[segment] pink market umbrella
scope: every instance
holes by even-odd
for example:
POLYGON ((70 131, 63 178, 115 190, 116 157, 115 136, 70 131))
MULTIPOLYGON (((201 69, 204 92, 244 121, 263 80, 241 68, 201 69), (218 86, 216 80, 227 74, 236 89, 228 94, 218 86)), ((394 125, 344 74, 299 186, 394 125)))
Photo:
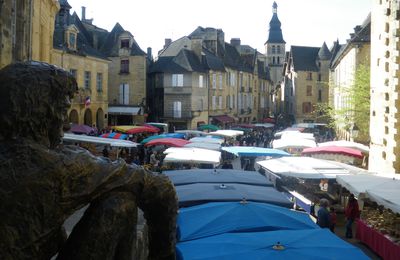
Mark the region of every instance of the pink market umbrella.
POLYGON ((363 154, 358 150, 346 147, 332 146, 324 146, 322 147, 318 147, 306 148, 302 151, 302 155, 311 154, 339 154, 354 157, 361 159, 363 158, 363 154))
POLYGON ((182 147, 187 144, 191 142, 188 141, 183 139, 171 138, 158 138, 160 139, 155 139, 150 141, 145 144, 145 146, 150 146, 163 145, 175 147, 182 147))
POLYGON ((127 130, 126 133, 129 134, 134 134, 147 132, 150 133, 157 133, 161 130, 159 129, 154 127, 142 126, 133 126, 132 128, 127 130))
POLYGON ((70 131, 71 132, 77 134, 84 134, 88 135, 89 134, 94 133, 94 128, 91 127, 87 125, 76 124, 72 124, 70 131))

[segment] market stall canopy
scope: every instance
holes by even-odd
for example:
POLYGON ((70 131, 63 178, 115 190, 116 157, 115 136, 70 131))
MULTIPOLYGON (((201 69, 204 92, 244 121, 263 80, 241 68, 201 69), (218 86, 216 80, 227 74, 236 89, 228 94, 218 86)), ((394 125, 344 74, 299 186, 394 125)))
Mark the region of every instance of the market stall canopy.
POLYGON ((284 151, 277 149, 266 148, 249 146, 228 146, 226 147, 222 147, 221 149, 237 156, 257 157, 258 156, 278 157, 285 156, 290 156, 292 155, 284 151))
POLYGON ((210 130, 214 131, 219 130, 219 127, 215 125, 209 124, 205 124, 200 126, 199 125, 198 130, 204 131, 202 130, 210 130))
POLYGON ((292 127, 297 128, 315 128, 321 126, 327 126, 327 124, 323 123, 298 123, 300 124, 296 124, 292 125, 292 127))
POLYGON ((253 124, 257 127, 272 128, 275 126, 274 124, 270 123, 255 123, 257 124, 253 124))
POLYGON ((155 139, 150 141, 145 144, 145 146, 151 146, 162 145, 176 147, 181 147, 185 145, 186 144, 191 143, 188 141, 183 139, 173 138, 158 138, 160 139, 155 139))
POLYGON ((252 232, 285 230, 320 229, 311 219, 309 214, 277 206, 264 203, 250 202, 215 202, 196 206, 180 209, 177 222, 177 237, 180 242, 212 236, 225 233, 252 232))
POLYGON ((226 123, 233 123, 235 122, 235 118, 231 117, 227 115, 220 115, 216 116, 212 116, 213 119, 220 122, 221 123, 225 124, 226 123))
POLYGON ((359 169, 355 167, 346 167, 342 164, 336 162, 325 160, 318 159, 310 157, 300 157, 294 156, 292 157, 284 157, 255 162, 263 168, 272 173, 285 176, 294 177, 304 179, 335 179, 337 175, 342 175, 355 174, 360 173, 350 169, 359 169))
POLYGON ((100 144, 108 145, 112 147, 121 147, 132 148, 137 147, 138 144, 130 141, 125 140, 113 139, 98 137, 79 135, 64 133, 64 135, 63 140, 73 142, 84 142, 100 144))
POLYGON ((286 131, 281 133, 281 139, 287 139, 291 138, 302 139, 306 139, 315 141, 315 138, 313 133, 304 133, 297 131, 286 131))
POLYGON ((70 129, 69 131, 75 134, 87 134, 85 135, 93 134, 95 133, 95 129, 87 125, 77 124, 72 124, 70 129))
POLYGON ((313 154, 321 154, 325 153, 334 154, 340 154, 357 158, 361 159, 365 156, 359 150, 351 148, 346 147, 334 146, 321 146, 323 147, 318 147, 306 148, 302 151, 302 155, 313 154))
POLYGON ((286 149, 295 148, 302 149, 306 148, 315 147, 317 146, 316 142, 312 140, 299 138, 286 138, 284 139, 279 139, 273 140, 272 145, 273 148, 276 149, 286 149))
POLYGON ((110 133, 102 134, 101 137, 103 138, 120 139, 125 140, 129 137, 128 136, 127 134, 123 134, 115 132, 110 133))
POLYGON ((163 173, 172 181, 175 186, 182 185, 192 184, 197 183, 225 183, 223 184, 234 183, 247 184, 251 185, 268 186, 272 187, 273 183, 269 181, 266 177, 255 171, 248 171, 229 169, 190 169, 186 170, 178 170, 164 171, 163 173))
POLYGON ((362 250, 343 240, 334 234, 328 229, 306 229, 302 230, 284 230, 260 232, 238 233, 229 233, 178 243, 176 246, 178 260, 185 259, 286 259, 320 259, 365 260, 370 258, 364 254, 362 250))
POLYGON ((221 144, 217 143, 198 142, 197 142, 193 142, 188 144, 184 145, 184 147, 199 148, 211 150, 218 151, 222 150, 221 149, 221 144))
POLYGON ((369 153, 369 147, 360 143, 349 141, 344 140, 340 140, 338 141, 333 141, 321 143, 320 143, 317 145, 321 147, 328 146, 333 146, 346 147, 356 149, 360 151, 365 153, 369 153))
POLYGON ((164 159, 164 163, 169 162, 193 163, 202 163, 215 164, 219 164, 221 159, 221 152, 217 151, 213 151, 199 148, 179 148, 173 147, 163 151, 166 155, 164 159))
POLYGON ((241 135, 245 134, 244 133, 243 131, 235 130, 218 130, 213 132, 207 133, 210 135, 214 135, 226 137, 235 137, 241 135))
POLYGON ((175 186, 179 203, 179 207, 187 207, 212 202, 227 202, 229 201, 238 202, 243 200, 268 203, 289 208, 293 208, 293 203, 284 194, 279 192, 272 187, 268 187, 255 185, 237 184, 238 183, 230 184, 200 183, 175 186))
POLYGON ((163 138, 174 138, 183 139, 185 135, 182 133, 165 133, 167 134, 163 134, 150 136, 146 138, 141 141, 141 144, 145 144, 150 141, 153 140, 163 138))
MULTIPOLYGON (((380 175, 372 173, 367 173, 365 174, 352 175, 344 176, 337 176, 337 182, 359 198, 363 198, 368 197, 368 191, 372 192, 374 198, 377 190, 383 195, 389 197, 386 199, 390 200, 391 195, 386 193, 385 188, 389 192, 393 192, 393 196, 397 196, 398 199, 400 199, 400 176, 394 175, 380 175), (392 190, 393 187, 397 188, 397 192, 392 190)), ((397 204, 400 205, 400 202, 397 204)))
POLYGON ((197 142, 206 143, 210 143, 221 144, 225 141, 223 139, 208 137, 195 137, 188 140, 193 143, 197 142))
POLYGON ((194 130, 175 130, 175 133, 181 133, 189 135, 200 136, 204 136, 208 134, 209 133, 202 132, 204 131, 194 130))
POLYGON ((129 134, 147 133, 157 133, 161 130, 160 129, 156 127, 142 126, 135 126, 130 129, 126 130, 125 132, 129 134))

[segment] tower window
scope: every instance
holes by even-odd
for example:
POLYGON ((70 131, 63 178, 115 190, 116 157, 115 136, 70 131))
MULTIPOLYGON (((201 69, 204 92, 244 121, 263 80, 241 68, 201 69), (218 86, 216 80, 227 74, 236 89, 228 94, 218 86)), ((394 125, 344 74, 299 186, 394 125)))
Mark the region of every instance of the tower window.
POLYGON ((121 48, 129 48, 129 39, 122 39, 121 42, 121 48))
POLYGON ((274 45, 272 45, 272 54, 275 54, 276 52, 276 46, 274 45))
MULTIPOLYGON (((276 47, 276 53, 279 54, 281 53, 281 49, 279 45, 277 46, 276 47)), ((279 63, 279 62, 278 61, 278 63, 279 63)))

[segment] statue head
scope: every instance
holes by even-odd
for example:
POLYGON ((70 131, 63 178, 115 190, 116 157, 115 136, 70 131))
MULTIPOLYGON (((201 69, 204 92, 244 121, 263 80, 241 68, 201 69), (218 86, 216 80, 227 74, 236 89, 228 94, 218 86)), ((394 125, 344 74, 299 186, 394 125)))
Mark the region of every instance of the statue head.
POLYGON ((69 72, 50 64, 39 62, 31 61, 11 64, 0 70, 0 140, 30 139, 37 142, 52 148, 60 143, 63 133, 62 129, 64 122, 67 118, 67 111, 70 106, 70 101, 77 89, 77 84, 75 79, 69 72))

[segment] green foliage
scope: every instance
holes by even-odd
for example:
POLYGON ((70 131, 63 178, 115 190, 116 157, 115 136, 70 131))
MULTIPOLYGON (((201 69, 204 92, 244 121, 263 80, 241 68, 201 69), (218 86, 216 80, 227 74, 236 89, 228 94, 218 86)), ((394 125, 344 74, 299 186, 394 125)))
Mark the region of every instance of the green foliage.
POLYGON ((328 128, 332 128, 332 130, 335 126, 335 111, 326 103, 318 103, 314 106, 313 113, 314 117, 315 117, 317 122, 319 122, 326 123, 328 128))

